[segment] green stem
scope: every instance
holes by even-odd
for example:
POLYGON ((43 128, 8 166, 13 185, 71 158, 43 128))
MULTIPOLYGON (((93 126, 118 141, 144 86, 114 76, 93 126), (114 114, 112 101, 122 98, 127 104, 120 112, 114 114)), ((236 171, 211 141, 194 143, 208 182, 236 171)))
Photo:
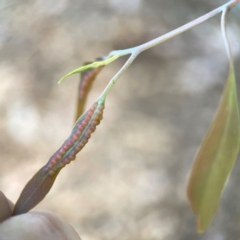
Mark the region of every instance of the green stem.
POLYGON ((108 93, 115 83, 120 76, 124 73, 134 60, 137 56, 139 54, 131 54, 131 55, 124 65, 123 66, 117 73, 110 81, 100 96, 98 101, 105 101, 106 97, 108 93))

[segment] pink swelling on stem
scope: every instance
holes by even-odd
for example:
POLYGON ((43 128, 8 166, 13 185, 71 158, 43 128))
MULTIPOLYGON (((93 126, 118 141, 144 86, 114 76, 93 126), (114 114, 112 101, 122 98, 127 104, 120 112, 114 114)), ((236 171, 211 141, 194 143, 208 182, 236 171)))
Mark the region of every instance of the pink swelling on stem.
POLYGON ((44 168, 44 172, 50 175, 54 175, 57 170, 59 170, 76 158, 76 154, 85 146, 94 131, 95 131, 97 124, 98 126, 103 117, 104 104, 103 102, 99 103, 95 101, 90 108, 82 115, 76 123, 69 137, 63 144, 52 156, 44 168))

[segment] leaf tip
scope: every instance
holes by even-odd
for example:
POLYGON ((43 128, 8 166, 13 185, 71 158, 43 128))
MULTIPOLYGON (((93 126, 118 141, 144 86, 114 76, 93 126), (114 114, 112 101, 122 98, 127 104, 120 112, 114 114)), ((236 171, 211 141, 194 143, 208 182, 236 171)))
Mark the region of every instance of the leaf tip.
POLYGON ((58 82, 58 84, 61 84, 63 80, 67 78, 70 74, 66 74, 68 75, 64 75, 58 82))

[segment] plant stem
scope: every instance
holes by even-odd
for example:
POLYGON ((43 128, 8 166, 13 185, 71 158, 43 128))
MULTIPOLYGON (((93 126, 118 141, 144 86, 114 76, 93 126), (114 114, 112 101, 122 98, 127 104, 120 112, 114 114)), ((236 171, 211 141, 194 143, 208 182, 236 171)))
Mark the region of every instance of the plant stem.
POLYGON ((134 54, 132 53, 138 54, 161 43, 166 41, 174 37, 179 35, 184 32, 202 23, 219 14, 226 8, 230 10, 231 9, 240 2, 240 0, 232 0, 227 3, 202 16, 178 28, 150 41, 135 47, 127 49, 121 50, 116 50, 111 52, 109 56, 114 56, 112 55, 118 54, 122 56, 129 54, 134 54))
POLYGON ((229 9, 227 6, 224 10, 223 8, 221 19, 221 29, 224 42, 225 47, 229 61, 230 67, 233 67, 233 59, 230 46, 229 41, 227 36, 226 27, 226 15, 229 10, 229 9))
MULTIPOLYGON (((226 11, 226 13, 222 16, 225 16, 227 12, 229 10, 239 3, 240 3, 240 0, 232 0, 227 3, 204 15, 178 28, 170 32, 150 41, 135 47, 127 49, 114 51, 109 54, 109 58, 115 55, 123 56, 125 55, 132 54, 124 65, 110 81, 98 99, 98 101, 105 101, 107 95, 110 90, 120 76, 124 73, 134 60, 137 56, 140 53, 159 44, 172 38, 196 26, 217 15, 222 12, 226 11)), ((231 60, 231 55, 230 48, 227 48, 228 55, 231 60)), ((222 19, 222 25, 226 26, 225 25, 225 17, 224 18, 224 22, 222 19)), ((225 46, 226 44, 226 39, 224 36, 225 46)), ((223 34, 224 32, 226 30, 223 30, 223 34)))
POLYGON ((131 54, 131 55, 123 66, 117 73, 110 81, 100 96, 98 101, 105 101, 107 95, 110 90, 113 86, 117 80, 127 69, 131 64, 137 56, 139 54, 131 54))
POLYGON ((229 9, 230 9, 234 7, 239 3, 240 3, 240 0, 233 0, 229 2, 228 10, 229 9))
POLYGON ((223 11, 223 9, 227 8, 228 9, 232 8, 237 4, 240 2, 240 0, 233 0, 229 2, 206 14, 184 25, 166 34, 159 37, 148 42, 143 44, 136 47, 140 52, 142 52, 157 45, 174 37, 196 26, 217 15, 223 11))

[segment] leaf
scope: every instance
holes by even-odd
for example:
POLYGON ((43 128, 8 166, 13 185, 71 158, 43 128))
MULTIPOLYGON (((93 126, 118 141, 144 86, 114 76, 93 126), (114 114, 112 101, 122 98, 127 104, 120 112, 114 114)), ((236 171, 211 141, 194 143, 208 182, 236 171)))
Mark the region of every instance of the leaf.
POLYGON ((37 172, 27 184, 24 188, 15 206, 14 210, 13 215, 18 215, 27 212, 37 205, 41 201, 42 201, 47 194, 51 188, 55 180, 61 169, 75 159, 78 152, 82 150, 95 130, 97 125, 99 124, 103 116, 104 103, 103 99, 93 103, 91 107, 83 114, 81 116, 76 123, 70 135, 66 141, 62 145, 51 157, 46 165, 37 172))
POLYGON ((69 76, 79 73, 80 73, 86 70, 93 68, 95 68, 107 65, 115 60, 121 56, 117 54, 115 55, 114 55, 110 57, 108 57, 102 61, 96 61, 92 63, 85 65, 82 66, 72 71, 61 78, 58 83, 60 83, 66 78, 69 76))
POLYGON ((210 223, 216 210, 226 181, 234 165, 239 151, 240 137, 240 131, 238 107, 237 98, 234 68, 230 61, 229 74, 225 85, 223 95, 215 117, 202 143, 195 160, 191 174, 187 190, 187 193, 189 200, 194 212, 197 216, 197 226, 199 233, 205 232, 210 223))
MULTIPOLYGON (((77 120, 81 115, 84 111, 84 107, 88 96, 88 94, 90 91, 93 83, 97 76, 103 68, 105 66, 100 66, 102 67, 95 68, 91 68, 81 72, 81 77, 79 86, 78 91, 78 95, 76 111, 75 122, 77 121, 77 120)), ((97 61, 101 61, 105 58, 104 57, 100 57, 95 60, 97 61)), ((82 65, 85 65, 92 64, 90 63, 92 62, 88 62, 84 64, 82 65)))
POLYGON ((27 184, 21 194, 14 208, 13 215, 17 215, 22 214, 27 212, 37 205, 40 201, 42 201, 51 188, 60 170, 55 172, 52 176, 48 173, 44 172, 44 168, 41 168, 33 177, 27 184))

